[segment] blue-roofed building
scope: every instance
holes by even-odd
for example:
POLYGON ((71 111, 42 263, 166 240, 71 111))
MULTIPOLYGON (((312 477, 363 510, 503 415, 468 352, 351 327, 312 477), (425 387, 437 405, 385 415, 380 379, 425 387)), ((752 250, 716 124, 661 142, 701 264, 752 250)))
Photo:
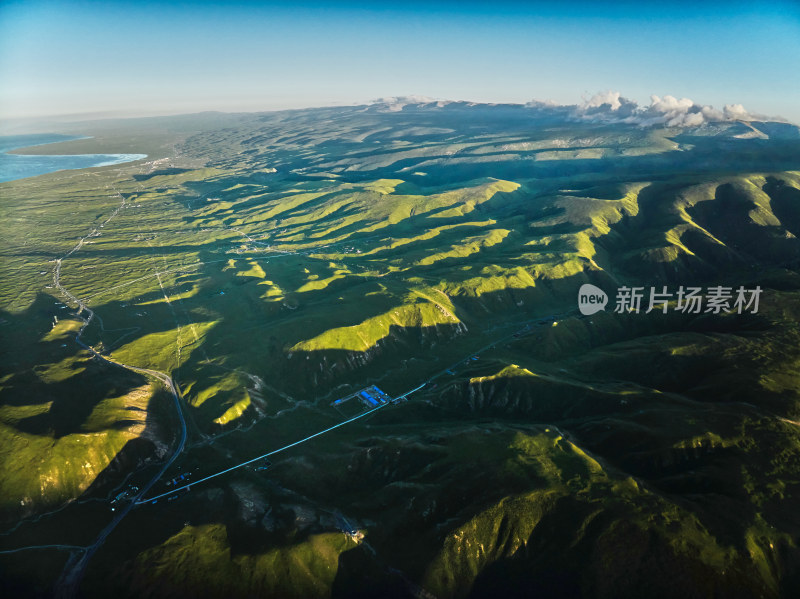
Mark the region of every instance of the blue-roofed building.
POLYGON ((377 407, 379 404, 379 402, 365 391, 361 391, 360 394, 363 399, 366 400, 369 405, 373 407, 377 407))
POLYGON ((390 397, 388 394, 376 386, 372 386, 371 388, 375 394, 377 394, 380 403, 386 403, 389 401, 390 397))

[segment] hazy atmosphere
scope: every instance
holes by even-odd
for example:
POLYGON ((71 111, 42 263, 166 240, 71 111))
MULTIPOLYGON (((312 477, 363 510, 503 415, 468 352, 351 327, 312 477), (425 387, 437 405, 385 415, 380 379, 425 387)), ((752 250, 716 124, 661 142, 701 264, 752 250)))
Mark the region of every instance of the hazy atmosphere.
POLYGON ((393 5, 362 2, 281 4, 252 2, 49 2, 11 0, 0 5, 0 119, 78 114, 127 116, 205 111, 257 111, 316 106, 362 104, 383 96, 420 95, 438 99, 524 103, 534 99, 574 104, 600 90, 616 90, 640 103, 648 103, 651 94, 687 97, 701 105, 743 104, 747 110, 800 122, 800 10, 796 2, 678 2, 648 7, 635 2, 605 3, 418 2, 393 5))

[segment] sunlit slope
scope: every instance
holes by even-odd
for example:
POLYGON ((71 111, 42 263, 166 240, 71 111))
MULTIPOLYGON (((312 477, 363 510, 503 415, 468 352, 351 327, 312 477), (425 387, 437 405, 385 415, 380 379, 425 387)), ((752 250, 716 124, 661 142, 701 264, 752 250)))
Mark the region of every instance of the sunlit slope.
POLYGON ((368 351, 389 336, 393 325, 399 329, 412 328, 419 329, 423 335, 426 328, 431 327, 435 330, 438 325, 451 325, 457 333, 464 329, 452 326, 460 324, 458 319, 445 307, 438 303, 423 301, 419 303, 404 305, 388 314, 374 317, 356 325, 329 330, 315 338, 299 343, 290 349, 294 351, 313 351, 319 349, 337 349, 358 352, 368 351))
MULTIPOLYGON (((90 487, 108 485, 121 470, 135 466, 155 453, 163 454, 171 434, 154 423, 157 387, 148 378, 97 365, 85 351, 76 351, 71 342, 79 327, 79 322, 63 316, 54 327, 40 317, 48 308, 39 300, 22 314, 3 313, 5 347, 2 361, 10 373, 0 379, 0 490, 2 519, 6 522, 83 496, 90 487)), ((116 482, 98 491, 107 494, 116 482)))
POLYGON ((603 465, 572 442, 551 431, 544 434, 515 434, 503 466, 521 477, 525 473, 538 478, 527 492, 511 494, 477 512, 474 516, 449 532, 423 577, 425 587, 440 597, 489 596, 497 592, 518 596, 523 590, 545 594, 563 593, 569 596, 633 596, 653 587, 670 587, 669 596, 677 592, 691 593, 700 590, 737 593, 741 585, 778 590, 774 567, 760 552, 772 541, 786 543, 790 540, 784 535, 761 536, 769 529, 762 523, 745 533, 760 540, 745 552, 717 541, 694 515, 668 500, 659 497, 635 480, 603 465), (684 572, 680 580, 670 580, 666 572, 674 568, 684 572), (735 583, 728 572, 737 571, 735 583))
POLYGON ((143 553, 137 558, 136 569, 123 578, 126 582, 125 596, 153 596, 162 597, 196 595, 207 597, 224 597, 252 595, 296 598, 329 596, 331 586, 336 576, 337 564, 340 554, 356 545, 353 541, 341 534, 331 533, 313 535, 304 541, 272 549, 263 553, 231 555, 227 530, 220 523, 196 527, 186 527, 162 546, 143 553))

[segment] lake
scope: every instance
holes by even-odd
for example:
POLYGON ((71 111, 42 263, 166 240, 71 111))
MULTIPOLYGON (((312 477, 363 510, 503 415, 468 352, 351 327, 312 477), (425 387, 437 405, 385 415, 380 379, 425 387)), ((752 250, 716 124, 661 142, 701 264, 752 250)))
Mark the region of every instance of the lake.
POLYGON ((70 170, 119 164, 147 158, 147 154, 92 154, 70 155, 24 155, 8 154, 7 152, 16 149, 86 138, 85 137, 55 134, 32 134, 28 135, 0 136, 0 182, 4 182, 26 178, 62 170, 70 170))

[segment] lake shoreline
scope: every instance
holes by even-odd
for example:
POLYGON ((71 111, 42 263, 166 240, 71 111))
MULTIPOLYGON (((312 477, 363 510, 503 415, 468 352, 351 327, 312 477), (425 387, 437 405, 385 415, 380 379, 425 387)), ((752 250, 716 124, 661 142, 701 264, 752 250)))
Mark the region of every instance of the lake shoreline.
POLYGON ((148 154, 130 153, 120 153, 108 154, 102 153, 80 154, 25 154, 18 151, 49 145, 87 139, 91 136, 72 136, 60 134, 36 134, 0 137, 0 183, 4 183, 61 171, 119 165, 147 158, 148 154))

